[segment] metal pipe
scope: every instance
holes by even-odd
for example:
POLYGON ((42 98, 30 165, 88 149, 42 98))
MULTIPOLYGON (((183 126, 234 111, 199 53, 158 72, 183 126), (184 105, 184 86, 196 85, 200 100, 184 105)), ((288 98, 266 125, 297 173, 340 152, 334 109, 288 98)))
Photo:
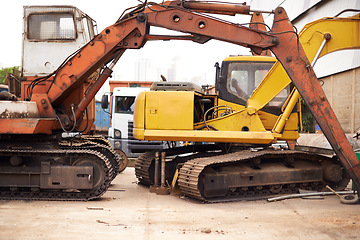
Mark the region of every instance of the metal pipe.
POLYGON ((257 13, 265 13, 274 14, 275 12, 275 10, 268 10, 254 9, 250 9, 250 12, 257 13))
POLYGON ((265 13, 274 14, 275 10, 250 9, 250 5, 237 4, 233 3, 235 4, 228 3, 230 4, 222 3, 213 3, 203 2, 189 1, 185 1, 183 4, 184 8, 211 13, 228 14, 244 14, 257 13, 265 13))
POLYGON ((80 118, 83 114, 83 113, 89 104, 94 98, 96 94, 100 89, 105 82, 112 73, 112 69, 125 51, 125 49, 123 49, 117 54, 112 62, 109 67, 106 67, 102 72, 94 84, 92 85, 87 93, 76 108, 74 116, 71 116, 71 121, 75 123, 75 120, 80 118))
POLYGON ((211 3, 203 2, 189 1, 185 1, 187 2, 183 2, 183 6, 188 9, 210 13, 229 14, 229 15, 242 14, 250 14, 250 6, 246 5, 232 4, 227 4, 211 3))
POLYGON ((165 187, 166 186, 165 183, 165 152, 161 152, 161 187, 165 187))
POLYGON ((314 58, 311 64, 311 65, 313 68, 316 63, 322 51, 325 46, 326 42, 331 39, 331 35, 328 33, 324 35, 324 39, 322 43, 321 44, 321 45, 314 58))
MULTIPOLYGON (((288 195, 271 198, 267 199, 268 202, 272 202, 282 200, 296 198, 304 197, 319 196, 334 195, 334 193, 332 192, 314 192, 316 193, 312 193, 294 194, 288 195)), ((336 193, 339 194, 354 194, 354 191, 340 191, 336 193)))
MULTIPOLYGON (((295 90, 290 98, 287 105, 284 110, 283 114, 280 115, 273 129, 273 133, 280 133, 282 130, 291 113, 297 102, 297 99, 301 96, 296 88, 295 90)), ((320 46, 320 47, 315 56, 311 64, 313 68, 320 55, 327 41, 331 39, 331 35, 329 34, 324 34, 324 39, 320 46)))
MULTIPOLYGON (((94 98, 96 94, 108 78, 110 75, 111 77, 112 70, 108 68, 105 68, 97 80, 91 87, 87 93, 81 101, 77 107, 74 114, 76 119, 79 119, 83 114, 83 113, 89 104, 94 98)), ((74 116, 71 116, 71 121, 73 122, 75 121, 74 116)))
POLYGON ((121 57, 125 51, 127 49, 121 49, 110 65, 109 68, 110 69, 112 70, 113 68, 121 57))
POLYGON ((160 165, 159 160, 159 156, 160 156, 159 152, 156 152, 155 155, 155 165, 154 180, 154 186, 157 187, 159 186, 159 167, 160 165))
POLYGON ((298 101, 298 100, 300 96, 299 92, 295 89, 292 94, 284 111, 283 114, 280 115, 273 129, 273 132, 276 133, 280 133, 282 130, 292 111, 298 101))

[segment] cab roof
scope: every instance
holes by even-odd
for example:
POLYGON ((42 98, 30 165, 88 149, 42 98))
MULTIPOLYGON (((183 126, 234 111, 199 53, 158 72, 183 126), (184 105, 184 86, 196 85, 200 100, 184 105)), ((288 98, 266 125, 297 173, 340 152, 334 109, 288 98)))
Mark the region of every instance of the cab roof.
POLYGON ((224 59, 223 61, 242 61, 255 62, 253 61, 260 62, 275 62, 276 60, 276 58, 275 57, 263 56, 244 56, 241 55, 237 56, 230 56, 224 59))

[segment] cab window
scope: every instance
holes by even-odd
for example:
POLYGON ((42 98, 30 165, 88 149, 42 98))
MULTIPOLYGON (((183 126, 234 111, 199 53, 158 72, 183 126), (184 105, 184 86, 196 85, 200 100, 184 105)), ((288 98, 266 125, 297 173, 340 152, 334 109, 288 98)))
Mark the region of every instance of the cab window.
POLYGON ((253 91, 260 83, 263 78, 271 68, 273 64, 272 62, 264 63, 256 63, 238 62, 234 62, 229 64, 228 79, 228 88, 232 94, 234 94, 245 100, 247 100, 251 95, 253 91))
MULTIPOLYGON (((273 62, 233 62, 229 64, 228 72, 227 87, 229 92, 234 95, 246 101, 249 99, 252 93, 261 82, 273 65, 273 62)), ((289 86, 284 89, 273 99, 268 103, 268 106, 281 106, 286 99, 289 93, 290 88, 289 86)))
POLYGON ((73 14, 69 13, 60 13, 42 14, 44 13, 38 14, 30 14, 28 17, 28 32, 27 30, 28 39, 33 40, 76 40, 76 32, 73 14))
POLYGON ((134 111, 134 107, 135 97, 118 96, 116 97, 115 98, 115 113, 133 113, 134 111))

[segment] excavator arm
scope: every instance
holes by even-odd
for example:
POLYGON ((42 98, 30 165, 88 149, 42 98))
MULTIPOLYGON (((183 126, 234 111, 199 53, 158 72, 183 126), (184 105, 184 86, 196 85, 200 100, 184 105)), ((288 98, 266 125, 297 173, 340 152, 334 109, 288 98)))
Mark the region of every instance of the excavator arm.
MULTIPOLYGON (((253 29, 198 13, 203 12, 227 14, 232 15, 238 13, 248 13, 249 9, 245 6, 226 4, 199 3, 190 1, 172 1, 161 4, 144 5, 140 6, 113 25, 108 27, 66 61, 58 70, 47 93, 50 104, 54 108, 58 105, 67 97, 98 68, 103 68, 98 80, 88 89, 85 97, 78 103, 73 115, 69 114, 64 114, 59 118, 68 129, 81 115, 102 85, 111 74, 111 69, 126 49, 137 49, 143 47, 147 40, 181 39, 204 43, 212 39, 223 41, 249 48, 256 53, 260 53, 265 49, 270 49, 275 55, 279 61, 276 66, 283 75, 284 87, 290 82, 282 70, 282 66, 302 96, 343 164, 353 179, 356 186, 360 188, 360 165, 350 145, 346 139, 343 131, 315 75, 301 42, 283 8, 277 8, 274 13, 274 22, 271 31, 267 32, 253 29), (151 26, 159 27, 187 33, 185 36, 155 36, 148 34, 151 26), (112 60, 111 67, 103 67, 112 60)), ((254 105, 255 95, 248 103, 247 113, 251 115, 256 113, 267 101, 254 105)), ((355 24, 354 29, 358 32, 359 26, 355 24)), ((331 48, 327 46, 327 51, 332 52, 331 48)), ((314 39, 318 37, 318 33, 313 35, 314 39)), ((48 105, 38 103, 39 107, 48 105)), ((311 60, 314 56, 309 54, 311 60)), ((326 33, 326 29, 320 31, 326 33)))
MULTIPOLYGON (((130 14, 113 25, 108 27, 81 49, 75 53, 58 69, 47 94, 52 107, 58 105, 97 69, 114 59, 118 60, 122 53, 127 49, 136 49, 140 48, 145 44, 147 40, 164 40, 175 39, 190 40, 200 43, 204 43, 211 39, 216 39, 251 48, 255 52, 261 53, 262 49, 277 45, 277 37, 262 31, 241 26, 199 14, 195 12, 191 12, 188 8, 194 7, 191 2, 173 1, 175 2, 166 2, 161 5, 155 5, 131 16, 130 14), (182 32, 189 33, 185 36, 158 36, 149 34, 149 30, 150 26, 160 27, 182 32)), ((73 118, 63 114, 61 119, 68 128, 74 120, 80 117, 88 104, 102 85, 111 74, 111 69, 104 68, 98 80, 88 91, 86 97, 78 105, 73 118)), ((249 13, 248 6, 239 6, 238 11, 233 5, 219 4, 223 7, 218 11, 222 13, 226 11, 230 14, 239 13, 249 13)), ((214 13, 218 5, 201 4, 201 9, 205 6, 213 6, 210 11, 214 13)))
MULTIPOLYGON (((293 58, 293 54, 287 54, 288 57, 285 56, 285 63, 278 61, 275 64, 247 102, 247 109, 260 110, 275 96, 292 81, 300 93, 332 147, 353 179, 359 190, 360 165, 359 162, 346 138, 338 121, 317 79, 309 65, 299 71, 309 75, 302 78, 306 80, 295 79, 292 75, 299 74, 289 70, 285 71, 287 64, 292 62, 293 58), (276 86, 272 83, 276 81, 276 86)), ((307 58, 311 61, 313 66, 319 58, 336 51, 360 48, 360 37, 358 33, 360 26, 359 14, 349 18, 324 18, 307 24, 299 34, 298 39, 306 54, 307 58)), ((299 60, 301 65, 302 59, 299 60)))

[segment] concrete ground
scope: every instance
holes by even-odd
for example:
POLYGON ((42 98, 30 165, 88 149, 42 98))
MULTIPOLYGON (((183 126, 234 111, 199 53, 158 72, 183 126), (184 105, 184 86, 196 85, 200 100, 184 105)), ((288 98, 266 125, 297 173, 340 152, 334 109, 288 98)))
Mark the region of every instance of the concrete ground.
POLYGON ((107 239, 209 239, 314 239, 318 240, 327 239, 360 239, 360 205, 342 205, 336 196, 328 196, 321 200, 292 199, 270 203, 266 201, 240 202, 213 204, 206 204, 183 197, 175 196, 159 196, 149 192, 148 188, 138 185, 136 179, 133 168, 128 168, 116 178, 108 192, 100 200, 87 202, 27 201, 0 201, 0 239, 107 239))

